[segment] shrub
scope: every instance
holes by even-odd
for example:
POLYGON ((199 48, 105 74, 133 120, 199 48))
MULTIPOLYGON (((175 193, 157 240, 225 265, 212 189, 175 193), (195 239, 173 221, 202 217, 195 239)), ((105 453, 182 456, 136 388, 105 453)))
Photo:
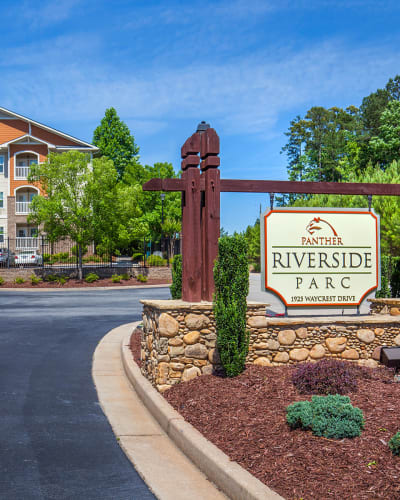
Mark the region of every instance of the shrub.
POLYGON ((95 273, 89 273, 85 278, 85 280, 87 283, 91 283, 96 281, 99 280, 99 276, 95 273))
POLYGON ((45 279, 46 281, 53 282, 57 281, 57 276, 52 274, 49 274, 49 276, 48 274, 46 278, 45 276, 45 279))
POLYGON ((132 257, 132 261, 143 260, 143 252, 137 252, 133 253, 132 257))
POLYGON ((22 277, 16 277, 14 281, 15 281, 16 284, 21 284, 25 282, 25 279, 22 277))
POLYGON ((389 447, 394 455, 400 456, 400 431, 398 431, 389 441, 389 447))
POLYGON ((111 281, 114 283, 120 283, 122 278, 120 275, 117 275, 115 274, 111 276, 111 281))
POLYGON ((123 273, 121 276, 122 279, 125 280, 130 280, 130 275, 127 273, 123 273))
POLYGON ((174 256, 172 264, 172 283, 170 288, 172 299, 181 299, 182 295, 182 255, 178 255, 180 254, 174 256))
POLYGON ((141 275, 143 274, 138 274, 136 278, 139 282, 147 282, 148 280, 147 276, 141 275))
POLYGON ((249 289, 249 280, 247 250, 247 243, 244 236, 236 234, 232 236, 225 236, 219 239, 218 250, 218 256, 214 268, 215 293, 214 298, 214 312, 217 330, 217 343, 222 365, 227 376, 232 377, 241 373, 244 369, 249 343, 249 333, 246 329, 247 297, 249 289))
POLYGON ((153 267, 159 267, 166 266, 167 264, 167 260, 158 255, 150 255, 147 260, 147 265, 153 267))
POLYGON ((44 253, 43 256, 43 262, 46 263, 50 263, 51 261, 51 255, 47 253, 44 253))
POLYGON ((331 395, 327 396, 313 396, 311 402, 307 401, 296 402, 286 408, 287 416, 287 422, 291 428, 311 429, 314 435, 321 436, 332 439, 353 438, 359 436, 364 426, 364 420, 362 411, 358 408, 351 405, 349 397, 338 395, 331 395))
POLYGON ((357 381, 354 367, 348 362, 331 359, 325 359, 315 363, 305 363, 298 366, 292 375, 292 382, 299 392, 303 394, 320 394, 324 395, 331 394, 344 394, 357 391, 357 381))
POLYGON ((64 285, 69 278, 65 276, 61 275, 60 276, 56 276, 55 280, 60 286, 64 285))
POLYGON ((5 282, 4 277, 3 279, 0 275, 0 286, 2 286, 5 282))
POLYGON ((42 278, 39 277, 34 274, 31 274, 30 278, 31 282, 32 285, 36 285, 41 282, 42 282, 42 278))

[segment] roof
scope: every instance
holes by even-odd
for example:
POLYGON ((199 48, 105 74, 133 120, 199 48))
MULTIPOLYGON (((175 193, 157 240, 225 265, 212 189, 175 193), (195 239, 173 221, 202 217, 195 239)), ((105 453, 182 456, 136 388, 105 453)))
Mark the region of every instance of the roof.
MULTIPOLYGON (((79 144, 78 148, 81 148, 85 150, 98 151, 97 147, 91 144, 59 131, 59 130, 53 128, 31 119, 2 107, 0 107, 0 120, 2 119, 1 114, 5 114, 11 117, 22 120, 31 124, 75 142, 79 144)), ((17 138, 10 142, 14 142, 20 140, 25 137, 30 137, 41 142, 45 143, 47 142, 42 140, 34 137, 29 134, 25 134, 22 136, 17 138)), ((74 146, 68 146, 63 149, 70 149, 77 148, 74 146)), ((51 147, 58 149, 60 146, 50 145, 48 142, 50 148, 51 147)), ((1 148, 9 143, 5 143, 0 146, 1 148)))

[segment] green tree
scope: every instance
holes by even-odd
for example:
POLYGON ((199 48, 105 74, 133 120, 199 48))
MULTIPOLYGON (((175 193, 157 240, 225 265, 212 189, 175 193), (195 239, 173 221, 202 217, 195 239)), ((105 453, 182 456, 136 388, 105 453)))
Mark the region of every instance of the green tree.
POLYGON ((370 148, 375 160, 383 167, 400 157, 400 102, 395 100, 389 102, 387 106, 380 116, 380 125, 377 137, 372 137, 370 143, 370 148))
MULTIPOLYGON (((400 254, 400 232, 398 228, 400 227, 400 197, 394 196, 373 196, 372 206, 376 213, 380 215, 381 245, 382 253, 389 255, 395 256, 400 254)), ((326 207, 347 207, 356 208, 368 206, 368 201, 366 196, 356 195, 352 196, 346 195, 313 195, 308 200, 300 199, 295 202, 295 206, 326 207)), ((355 172, 349 173, 348 182, 355 182, 400 184, 400 162, 394 161, 384 170, 374 167, 370 164, 363 172, 358 174, 355 172)))
POLYGON ((244 232, 244 237, 246 238, 248 250, 247 252, 248 254, 249 263, 252 263, 256 272, 259 272, 260 268, 260 219, 257 219, 254 225, 252 226, 249 225, 244 232))
POLYGON ((91 163, 88 155, 75 151, 71 151, 62 154, 50 153, 46 162, 32 166, 29 177, 30 182, 39 182, 47 196, 36 196, 32 202, 29 221, 42 226, 51 242, 68 237, 77 244, 79 259, 79 276, 82 280, 82 248, 94 241, 103 252, 110 252, 125 241, 144 234, 148 229, 139 219, 141 215, 139 204, 141 190, 136 186, 125 186, 118 182, 118 175, 112 161, 104 157, 95 159, 91 163))
POLYGON ((134 137, 132 136, 128 127, 119 117, 115 109, 113 107, 106 109, 105 114, 100 124, 95 130, 93 136, 93 144, 99 147, 101 154, 112 160, 120 178, 123 177, 127 165, 132 164, 136 164, 138 161, 139 148, 135 143, 134 137))

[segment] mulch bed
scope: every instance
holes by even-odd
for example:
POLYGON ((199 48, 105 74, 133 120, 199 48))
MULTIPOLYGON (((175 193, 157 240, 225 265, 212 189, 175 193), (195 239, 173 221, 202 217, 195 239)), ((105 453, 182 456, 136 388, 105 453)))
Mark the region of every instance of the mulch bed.
POLYGON ((30 279, 25 282, 26 283, 18 284, 11 282, 6 282, 1 286, 4 288, 76 288, 99 287, 106 287, 129 286, 135 285, 137 286, 156 285, 163 284, 167 285, 171 284, 171 281, 156 279, 149 279, 147 282, 143 283, 134 278, 127 280, 123 280, 119 283, 113 283, 110 278, 104 278, 89 284, 84 280, 69 279, 64 285, 61 285, 56 282, 44 281, 32 286, 30 279))
MULTIPOLYGON (((393 372, 386 369, 358 369, 358 392, 349 394, 352 404, 362 409, 366 422, 362 435, 354 439, 331 440, 314 436, 310 431, 290 430, 285 419, 285 408, 294 401, 304 400, 312 397, 298 394, 291 382, 292 367, 259 367, 251 365, 238 377, 231 379, 210 375, 179 384, 164 393, 165 399, 208 439, 264 483, 287 499, 389 499, 393 500, 400 499, 400 458, 393 455, 387 445, 391 436, 400 429, 400 383, 393 383, 393 372)), ((140 355, 140 340, 137 335, 132 335, 131 344, 136 361, 140 355)))

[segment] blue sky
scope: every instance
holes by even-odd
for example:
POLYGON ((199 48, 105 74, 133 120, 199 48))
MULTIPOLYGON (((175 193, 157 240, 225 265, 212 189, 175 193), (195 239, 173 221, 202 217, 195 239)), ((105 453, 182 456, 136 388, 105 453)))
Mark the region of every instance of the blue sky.
MULTIPOLYGON (((400 3, 391 0, 295 1, 224 0, 220 1, 134 1, 112 0, 2 1, 0 105, 88 141, 107 107, 113 106, 130 128, 140 148, 141 162, 151 164, 157 161, 171 161, 177 171, 180 166, 179 150, 185 139, 194 132, 199 121, 205 120, 215 128, 221 139, 221 176, 225 178, 286 179, 286 159, 280 152, 290 120, 315 105, 332 106, 360 105, 362 97, 382 86, 400 71, 399 28, 400 3)), ((221 225, 229 231, 242 230, 257 218, 260 204, 268 205, 267 195, 247 194, 222 194, 221 225)))

